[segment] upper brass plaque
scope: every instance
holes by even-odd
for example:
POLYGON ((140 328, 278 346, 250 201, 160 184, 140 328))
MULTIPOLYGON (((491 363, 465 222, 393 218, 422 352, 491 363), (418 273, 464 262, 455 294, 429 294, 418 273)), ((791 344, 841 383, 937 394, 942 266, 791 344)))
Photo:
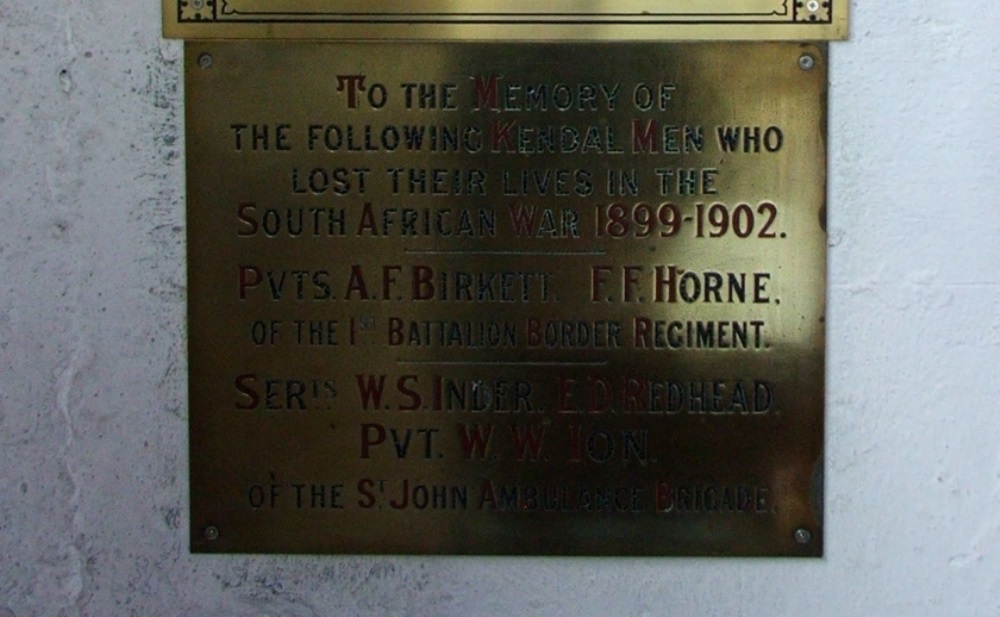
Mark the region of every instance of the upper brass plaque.
POLYGON ((846 38, 848 0, 619 0, 613 3, 580 0, 163 0, 164 34, 168 37, 191 39, 247 38, 285 39, 422 40, 672 40, 739 39, 748 40, 829 40, 846 38))
POLYGON ((622 44, 566 45, 259 43, 204 42, 186 48, 192 548, 207 552, 465 553, 637 555, 817 555, 821 554, 825 251, 824 229, 826 60, 824 47, 790 44, 622 44))

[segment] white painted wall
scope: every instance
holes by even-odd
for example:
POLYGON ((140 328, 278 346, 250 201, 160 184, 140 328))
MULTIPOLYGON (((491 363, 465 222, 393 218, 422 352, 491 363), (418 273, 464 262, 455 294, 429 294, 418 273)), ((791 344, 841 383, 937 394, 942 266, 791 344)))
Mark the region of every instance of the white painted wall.
POLYGON ((0 617, 46 615, 286 616, 315 615, 837 615, 999 615, 1000 606, 1000 156, 1000 3, 983 0, 863 0, 853 8, 851 41, 833 45, 830 132, 830 247, 826 551, 824 560, 193 557, 187 553, 186 366, 183 338, 184 294, 181 47, 160 39, 158 1, 114 2, 107 0, 0 0, 0 526, 0 617))

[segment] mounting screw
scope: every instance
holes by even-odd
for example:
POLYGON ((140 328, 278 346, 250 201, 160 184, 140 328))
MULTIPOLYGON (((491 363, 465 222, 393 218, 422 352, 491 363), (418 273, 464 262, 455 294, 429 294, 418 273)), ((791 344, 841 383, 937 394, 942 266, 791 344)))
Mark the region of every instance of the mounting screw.
POLYGON ((815 60, 812 56, 807 54, 804 54, 799 58, 798 63, 799 67, 803 70, 811 70, 815 65, 815 60))
POLYGON ((210 541, 214 541, 218 539, 220 535, 220 531, 215 525, 210 525, 204 528, 204 537, 210 541))
POLYGON ((199 56, 198 61, 199 66, 204 69, 210 68, 213 64, 213 58, 211 54, 207 53, 204 53, 199 56))
POLYGON ((794 537, 796 542, 803 545, 807 544, 811 541, 812 537, 810 531, 804 528, 798 528, 794 533, 794 537))
POLYGON ((201 10, 205 5, 205 0, 191 0, 191 5, 193 9, 197 10, 201 10))

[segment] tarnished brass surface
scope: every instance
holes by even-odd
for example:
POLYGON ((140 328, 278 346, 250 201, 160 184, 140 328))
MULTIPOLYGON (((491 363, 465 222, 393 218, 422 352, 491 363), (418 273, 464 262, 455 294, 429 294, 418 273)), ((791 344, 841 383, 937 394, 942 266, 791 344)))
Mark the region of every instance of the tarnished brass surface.
POLYGON ((821 555, 822 546, 826 52, 823 46, 787 44, 380 44, 203 42, 186 46, 190 403, 191 542, 197 552, 436 553, 634 555, 821 555))
POLYGON ((848 0, 619 0, 613 3, 584 0, 163 0, 164 36, 189 39, 247 38, 283 39, 424 40, 695 40, 718 39, 766 40, 830 40, 847 38, 848 0))

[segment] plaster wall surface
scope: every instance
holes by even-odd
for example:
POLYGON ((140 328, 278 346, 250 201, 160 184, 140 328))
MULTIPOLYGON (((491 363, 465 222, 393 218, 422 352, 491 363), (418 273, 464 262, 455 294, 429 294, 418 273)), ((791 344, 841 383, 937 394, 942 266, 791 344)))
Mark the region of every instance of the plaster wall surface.
POLYGON ((0 1, 0 617, 156 615, 173 616, 476 615, 744 615, 999 615, 1000 606, 1000 159, 994 149, 1000 138, 1000 3, 983 0, 867 0, 852 7, 852 39, 831 45, 828 367, 826 481, 826 556, 822 560, 466 558, 191 556, 187 549, 185 297, 182 46, 160 38, 160 3, 98 0, 0 1))

